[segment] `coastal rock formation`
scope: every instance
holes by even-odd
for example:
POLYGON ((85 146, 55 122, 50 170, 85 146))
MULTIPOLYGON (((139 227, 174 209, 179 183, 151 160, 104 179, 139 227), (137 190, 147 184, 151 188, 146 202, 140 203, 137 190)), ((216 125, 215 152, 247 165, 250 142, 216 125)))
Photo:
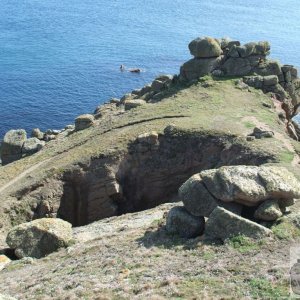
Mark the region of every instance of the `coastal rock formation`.
POLYGON ((293 105, 297 105, 300 101, 300 84, 297 75, 297 70, 294 66, 288 65, 281 65, 279 62, 266 59, 270 52, 270 45, 267 41, 259 42, 253 42, 242 45, 237 41, 231 41, 227 39, 217 39, 207 37, 203 38, 198 38, 192 41, 189 45, 190 51, 194 58, 183 64, 180 70, 180 79, 189 81, 197 79, 205 75, 211 74, 215 76, 245 76, 244 81, 248 85, 262 90, 266 93, 271 92, 275 94, 278 99, 282 101, 286 98, 291 98, 293 105))
POLYGON ((34 128, 31 133, 31 137, 34 138, 38 138, 36 139, 42 140, 44 137, 44 133, 38 128, 34 128))
POLYGON ((125 100, 124 104, 125 106, 125 111, 141 106, 146 104, 146 101, 141 99, 135 99, 133 100, 125 100))
MULTIPOLYGON (((27 139, 27 135, 26 130, 20 129, 18 130, 11 130, 6 133, 1 147, 1 154, 2 164, 4 165, 20 159, 25 156, 31 155, 35 153, 43 148, 46 143, 35 137, 27 139)), ((34 131, 37 133, 39 131, 34 131)))
POLYGON ((266 229, 262 229, 262 226, 245 219, 239 215, 248 210, 247 214, 254 219, 264 221, 274 221, 283 215, 287 206, 293 205, 294 199, 300 197, 300 184, 292 173, 283 168, 270 166, 227 166, 216 169, 207 170, 193 176, 182 185, 179 190, 179 197, 183 202, 185 208, 189 214, 199 217, 200 216, 209 218, 206 228, 206 234, 215 237, 225 239, 234 234, 241 234, 252 237, 267 233, 266 229), (254 207, 252 215, 249 215, 250 210, 249 207, 254 207), (220 216, 221 220, 217 220, 220 216), (221 228, 225 225, 225 229, 221 228))
POLYGON ((191 54, 196 58, 208 58, 217 57, 221 55, 222 54, 222 50, 219 43, 216 39, 209 37, 201 37, 203 38, 198 38, 190 42, 189 47, 188 45, 191 54))
POLYGON ((22 149, 23 145, 27 138, 27 136, 26 131, 22 129, 17 129, 19 130, 11 130, 6 133, 3 140, 1 148, 1 156, 2 164, 7 164, 16 160, 20 159, 22 156, 22 149))
POLYGON ((83 130, 92 126, 93 124, 94 126, 94 116, 90 114, 85 114, 78 116, 75 120, 75 131, 78 131, 83 130))
POLYGON ((22 154, 27 155, 31 155, 37 152, 43 148, 45 144, 45 141, 42 141, 37 138, 33 137, 26 140, 25 141, 22 148, 22 154))
POLYGON ((72 242, 72 233, 71 224, 60 219, 47 218, 43 218, 28 223, 24 223, 13 228, 8 233, 6 241, 9 246, 15 251, 15 255, 19 258, 28 257, 41 258, 53 252, 62 247, 66 247, 72 242))

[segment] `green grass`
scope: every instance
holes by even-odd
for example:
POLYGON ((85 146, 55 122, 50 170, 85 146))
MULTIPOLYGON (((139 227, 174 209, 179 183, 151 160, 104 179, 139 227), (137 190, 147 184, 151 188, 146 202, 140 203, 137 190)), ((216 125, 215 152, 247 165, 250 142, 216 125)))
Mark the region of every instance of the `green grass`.
POLYGON ((279 223, 271 227, 272 230, 276 237, 281 240, 290 240, 300 237, 300 229, 295 226, 294 224, 287 220, 284 220, 279 223))
POLYGON ((233 237, 228 240, 228 244, 235 249, 241 253, 251 252, 252 251, 259 250, 261 245, 263 244, 263 241, 256 241, 251 239, 247 237, 242 235, 238 235, 233 237))
POLYGON ((253 129, 255 126, 256 125, 251 122, 247 121, 242 123, 244 124, 244 126, 249 129, 253 129))
POLYGON ((282 299, 287 297, 289 292, 288 284, 279 284, 277 285, 273 284, 264 278, 255 278, 250 280, 249 284, 251 296, 255 299, 282 299))

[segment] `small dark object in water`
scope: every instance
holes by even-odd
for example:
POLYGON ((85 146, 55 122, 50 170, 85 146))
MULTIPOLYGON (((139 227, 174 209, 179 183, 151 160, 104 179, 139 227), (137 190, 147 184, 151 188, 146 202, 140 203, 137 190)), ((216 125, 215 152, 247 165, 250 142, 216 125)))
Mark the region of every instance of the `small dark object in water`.
POLYGON ((124 71, 125 70, 125 66, 122 64, 121 63, 120 70, 120 71, 124 71))
POLYGON ((130 72, 135 73, 139 73, 142 71, 138 68, 134 68, 136 69, 129 69, 130 72))

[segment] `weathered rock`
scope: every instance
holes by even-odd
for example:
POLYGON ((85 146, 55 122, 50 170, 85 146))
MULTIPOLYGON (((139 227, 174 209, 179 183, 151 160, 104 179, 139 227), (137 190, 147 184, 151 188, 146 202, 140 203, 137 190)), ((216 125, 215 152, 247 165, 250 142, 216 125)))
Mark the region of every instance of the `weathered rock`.
POLYGON ((274 75, 270 75, 268 76, 264 76, 263 79, 263 84, 266 86, 270 86, 275 85, 279 83, 278 76, 274 75))
POLYGON ((121 96, 120 102, 123 103, 127 100, 132 100, 134 96, 135 95, 130 94, 132 93, 129 93, 125 94, 122 98, 121 96))
POLYGON ((0 271, 5 268, 5 266, 9 264, 11 261, 6 255, 0 255, 0 271))
POLYGON ((237 215, 242 215, 243 205, 238 203, 232 202, 225 202, 218 200, 217 202, 218 206, 227 210, 237 215))
MULTIPOLYGON (((300 184, 293 174, 286 169, 287 168, 272 166, 260 166, 259 169, 258 175, 268 195, 268 198, 279 199, 282 204, 291 202, 291 199, 296 199, 300 197, 300 184)), ((290 204, 285 205, 289 206, 290 204)))
POLYGON ((14 250, 17 257, 22 258, 27 256, 37 258, 43 257, 53 252, 62 247, 66 247, 72 242, 72 231, 71 224, 60 219, 48 218, 41 219, 38 219, 31 222, 22 224, 15 227, 10 230, 7 236, 6 243, 14 250))
POLYGON ((222 50, 227 50, 227 51, 231 49, 234 46, 240 46, 240 42, 235 40, 231 40, 230 38, 224 37, 226 38, 217 39, 218 42, 222 50))
POLYGON ((258 65, 258 66, 253 69, 253 73, 254 72, 259 75, 264 76, 273 75, 277 75, 277 76, 281 74, 281 66, 279 62, 270 60, 265 60, 265 61, 259 64, 258 65))
POLYGON ((152 145, 154 145, 158 144, 158 133, 155 131, 151 131, 153 132, 146 133, 139 135, 137 139, 139 143, 144 143, 152 145))
POLYGON ((179 190, 179 198, 183 201, 184 205, 188 212, 195 216, 201 216, 208 217, 211 213, 217 206, 217 201, 209 192, 204 185, 200 174, 195 174, 182 185, 179 190))
POLYGON ((224 71, 225 75, 230 76, 244 76, 250 74, 252 70, 252 67, 248 59, 230 57, 224 64, 223 64, 221 69, 224 71))
POLYGON ((141 99, 137 99, 133 100, 126 100, 125 103, 125 109, 126 111, 146 104, 146 101, 141 99))
POLYGON ((45 141, 42 141, 37 138, 33 137, 35 138, 30 138, 25 141, 22 148, 22 154, 29 155, 31 155, 37 152, 43 148, 45 144, 45 141))
POLYGON ((114 103, 108 103, 110 104, 106 104, 100 105, 96 108, 94 112, 95 116, 95 120, 96 119, 102 118, 106 116, 111 115, 115 112, 116 112, 117 108, 116 104, 114 103))
POLYGON ((26 131, 22 129, 17 129, 19 130, 11 130, 6 133, 3 140, 1 147, 1 156, 2 164, 4 165, 19 159, 22 157, 22 149, 23 145, 27 138, 27 136, 26 131))
POLYGON ((56 135, 52 135, 54 134, 50 135, 46 134, 44 136, 44 141, 48 142, 52 140, 56 139, 56 135))
POLYGON ((204 217, 197 217, 192 215, 183 207, 173 207, 169 212, 167 217, 166 226, 167 231, 173 234, 177 234, 184 238, 193 238, 199 236, 203 234, 205 225, 205 221, 204 217))
POLYGON ((78 131, 83 130, 92 126, 93 124, 94 126, 94 116, 90 114, 85 114, 78 116, 75 120, 75 131, 78 131))
POLYGON ((39 128, 34 128, 31 133, 31 137, 36 138, 42 140, 44 136, 44 133, 42 132, 41 131, 39 128))
POLYGON ((263 87, 264 81, 264 77, 262 76, 247 76, 243 78, 243 81, 248 85, 257 89, 262 89, 263 87))
POLYGON ((196 39, 191 42, 190 41, 189 47, 190 53, 196 58, 206 58, 217 57, 221 55, 222 54, 222 50, 219 43, 214 38, 206 37, 202 37, 196 39))
POLYGON ((205 75, 209 74, 219 67, 221 59, 220 57, 216 58, 198 59, 196 58, 192 59, 183 64, 180 69, 180 75, 184 80, 188 80, 188 81, 196 79, 205 75))
POLYGON ((111 98, 109 102, 112 104, 114 104, 118 105, 120 103, 120 99, 116 98, 111 98))
POLYGON ((211 214, 206 224, 205 229, 205 235, 210 239, 219 239, 223 241, 234 236, 243 235, 252 238, 261 238, 270 236, 272 233, 272 231, 263 226, 237 215, 221 207, 217 207, 211 214))
POLYGON ((157 92, 159 92, 165 88, 166 86, 164 82, 156 79, 156 80, 153 81, 151 85, 151 87, 152 91, 157 92))
POLYGON ((280 217, 282 216, 282 212, 280 208, 277 200, 267 200, 261 204, 256 210, 254 214, 254 217, 259 220, 270 221, 274 221, 280 217))
POLYGON ((249 134, 249 136, 253 136, 257 139, 266 138, 270 138, 274 137, 274 132, 267 130, 264 129, 259 127, 255 127, 253 130, 253 133, 249 134))
POLYGON ((206 187, 215 198, 227 202, 234 201, 249 206, 254 206, 258 203, 269 198, 278 199, 286 199, 286 201, 292 198, 296 198, 300 197, 300 185, 294 175, 284 168, 268 166, 263 166, 259 167, 253 166, 228 166, 217 169, 205 171, 200 173, 202 179, 206 187))

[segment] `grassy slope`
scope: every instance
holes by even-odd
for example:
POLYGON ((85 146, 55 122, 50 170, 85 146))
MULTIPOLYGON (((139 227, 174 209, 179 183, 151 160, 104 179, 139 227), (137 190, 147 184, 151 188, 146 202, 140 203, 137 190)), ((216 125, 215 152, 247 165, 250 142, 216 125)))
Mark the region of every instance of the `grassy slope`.
MULTIPOLYGON (((144 106, 127 112, 111 119, 100 120, 97 126, 65 137, 61 136, 58 140, 48 143, 44 150, 32 156, 0 168, 0 187, 11 180, 16 176, 35 164, 50 159, 44 163, 44 167, 34 171, 33 177, 47 176, 44 170, 54 168, 61 169, 80 161, 88 161, 90 157, 113 152, 117 150, 123 151, 126 147, 128 142, 134 140, 138 134, 152 130, 162 132, 164 127, 171 123, 183 128, 199 131, 204 130, 216 130, 243 136, 247 135, 255 126, 254 122, 244 120, 245 117, 255 117, 257 121, 268 125, 271 130, 281 133, 287 139, 283 126, 279 124, 276 112, 263 106, 262 102, 270 102, 270 98, 255 89, 250 92, 236 89, 232 80, 214 82, 211 87, 205 88, 198 84, 185 88, 180 89, 176 87, 166 93, 166 97, 161 102, 144 106), (188 116, 180 118, 169 118, 151 121, 125 127, 129 124, 153 118, 181 115, 188 116), (126 126, 119 129, 113 129, 122 126, 126 126)), ((251 142, 259 148, 274 152, 285 163, 291 162, 293 155, 282 142, 276 139, 264 139, 251 142)))
MULTIPOLYGON (((256 243, 240 240, 234 241, 229 245, 219 246, 203 244, 200 239, 190 241, 168 236, 161 225, 162 213, 168 209, 157 208, 155 213, 140 212, 141 219, 146 219, 149 214, 149 223, 139 223, 138 214, 128 215, 99 222, 97 234, 93 237, 91 227, 82 228, 82 234, 92 238, 79 241, 73 248, 67 251, 63 250, 24 268, 16 263, 0 273, 0 291, 30 299, 57 299, 75 298, 90 299, 98 297, 98 299, 112 298, 141 299, 158 294, 170 299, 237 298, 248 297, 255 298, 274 298, 288 294, 287 257, 291 242, 288 235, 286 239, 256 243), (111 224, 112 229, 105 237, 99 233, 103 232, 104 224, 111 224), (141 225, 133 229, 127 224, 133 222, 141 225)), ((150 104, 125 113, 111 119, 102 120, 94 127, 48 143, 44 150, 30 157, 0 168, 0 188, 31 167, 41 163, 38 167, 22 177, 4 191, 0 197, 3 204, 10 202, 9 195, 15 190, 47 177, 63 172, 77 162, 88 162, 92 156, 97 157, 103 154, 117 155, 118 152, 126 150, 128 142, 134 140, 138 134, 154 130, 162 132, 165 126, 171 123, 191 131, 220 131, 245 136, 252 131, 256 123, 265 124, 273 131, 279 134, 280 138, 256 140, 250 143, 258 148, 272 152, 277 156, 280 164, 288 167, 300 178, 299 166, 291 165, 294 155, 288 145, 295 144, 287 137, 275 111, 264 107, 262 103, 271 101, 267 96, 256 90, 244 91, 235 88, 233 80, 214 81, 206 88, 199 83, 188 87, 175 87, 167 92, 163 100, 155 104, 150 104), (178 115, 187 117, 169 118, 165 117, 178 115), (145 122, 134 125, 126 125, 145 120, 145 122), (151 121, 146 120, 159 117, 163 118, 151 121)))
POLYGON ((285 299, 289 294, 289 246, 296 241, 289 235, 281 239, 253 241, 242 237, 234 237, 226 245, 214 244, 203 241, 201 237, 189 240, 170 235, 164 229, 165 222, 164 215, 174 204, 166 204, 151 210, 105 219, 75 230, 76 243, 71 247, 52 254, 45 258, 26 264, 16 260, 0 273, 0 292, 7 293, 22 299, 164 299, 285 299))

